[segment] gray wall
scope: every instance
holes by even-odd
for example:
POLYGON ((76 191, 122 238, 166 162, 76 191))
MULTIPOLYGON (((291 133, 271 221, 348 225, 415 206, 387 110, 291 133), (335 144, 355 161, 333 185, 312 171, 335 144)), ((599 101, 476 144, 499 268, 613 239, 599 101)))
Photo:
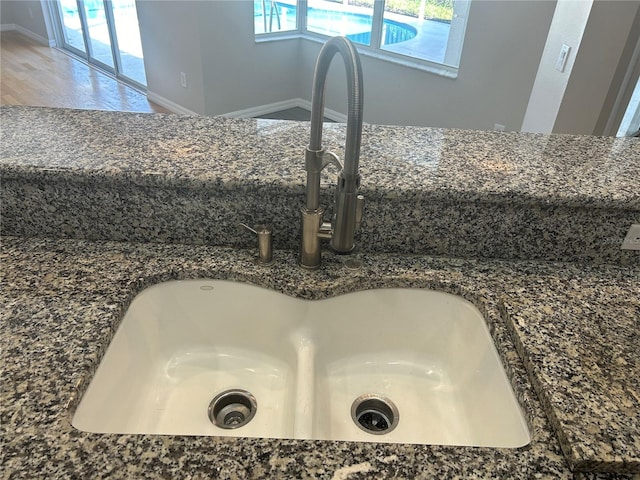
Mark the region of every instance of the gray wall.
POLYGON ((633 84, 625 85, 625 79, 632 62, 633 51, 637 44, 640 33, 640 1, 562 0, 557 5, 522 127, 522 131, 542 133, 604 134, 615 135, 614 120, 621 121, 623 110, 616 103, 624 97, 628 103, 631 93, 624 90, 633 84), (564 72, 556 70, 556 62, 563 43, 571 47, 564 72))
MULTIPOLYGON (((197 2, 179 2, 138 0, 138 5, 150 91, 199 113, 216 115, 297 98, 310 100, 311 79, 320 44, 308 39, 255 43, 253 36, 252 2, 248 0, 197 2), (190 78, 202 76, 202 83, 185 90, 179 86, 179 71, 185 71, 190 78)), ((417 125, 482 129, 492 129, 495 123, 506 125, 508 129, 517 130, 521 125, 555 6, 555 1, 503 0, 477 0, 472 3, 459 76, 453 79, 363 56, 365 95, 365 121, 371 123, 417 125)), ((346 87, 340 64, 335 61, 327 93, 327 107, 345 114, 346 87)))
POLYGON ((296 69, 299 47, 299 40, 255 44, 253 32, 253 2, 246 0, 179 1, 137 0, 137 6, 147 74, 148 91, 197 113, 215 115, 287 100, 297 97, 298 74, 296 69), (186 72, 188 81, 187 89, 180 86, 180 72, 186 72))
POLYGON ((619 65, 624 62, 622 54, 627 44, 632 38, 637 39, 638 32, 633 32, 634 20, 640 13, 640 2, 623 0, 605 2, 595 1, 592 7, 579 50, 576 56, 571 75, 553 129, 554 133, 587 134, 603 134, 602 128, 598 131, 598 121, 603 111, 610 111, 613 105, 606 105, 609 90, 620 67, 626 70, 628 65, 619 65))
POLYGON ((522 126, 521 131, 541 133, 551 133, 553 129, 572 71, 576 55, 581 43, 593 4, 592 0, 563 0, 557 4, 537 73, 522 126), (556 69, 556 62, 563 43, 568 45, 571 49, 568 55, 564 70, 561 72, 556 69))
POLYGON ((0 25, 17 25, 21 32, 28 35, 35 40, 41 43, 48 44, 53 37, 46 22, 43 10, 43 6, 40 0, 0 0, 0 25))
POLYGON ((199 3, 200 35, 203 74, 205 79, 205 98, 207 115, 220 114, 292 99, 298 96, 299 69, 298 62, 300 41, 296 39, 284 41, 264 43, 256 43, 253 34, 253 1, 208 1, 199 3))
POLYGON ((199 11, 200 1, 164 1, 138 0, 136 4, 137 8, 147 81, 148 91, 190 111, 200 114, 205 114, 204 79, 202 71, 203 53, 200 48, 199 11), (182 87, 180 81, 180 72, 187 74, 187 88, 182 87))

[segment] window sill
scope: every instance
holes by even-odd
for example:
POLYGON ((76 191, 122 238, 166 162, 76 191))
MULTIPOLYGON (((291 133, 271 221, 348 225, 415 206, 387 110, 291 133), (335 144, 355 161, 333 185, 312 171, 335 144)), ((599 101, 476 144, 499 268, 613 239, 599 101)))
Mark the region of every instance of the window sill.
MULTIPOLYGON (((359 53, 363 56, 377 59, 383 61, 447 78, 454 79, 458 77, 458 68, 441 64, 434 63, 381 50, 374 50, 361 45, 357 45, 359 53)), ((311 41, 315 43, 325 43, 329 37, 307 33, 294 32, 290 32, 261 34, 255 36, 255 43, 266 43, 274 41, 297 39, 301 39, 311 41)))
POLYGON ((255 44, 268 43, 273 41, 277 41, 297 39, 301 38, 301 34, 297 31, 290 32, 266 33, 255 35, 255 44))

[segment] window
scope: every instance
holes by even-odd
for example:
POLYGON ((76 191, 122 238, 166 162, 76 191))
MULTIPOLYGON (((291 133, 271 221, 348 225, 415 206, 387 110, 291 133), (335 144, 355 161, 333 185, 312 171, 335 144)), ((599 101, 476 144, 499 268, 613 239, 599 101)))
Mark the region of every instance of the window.
POLYGON ((256 35, 268 33, 298 31, 298 9, 297 0, 254 0, 254 30, 256 35))
POLYGON ((454 71, 459 65, 470 0, 254 0, 254 20, 256 36, 266 39, 277 34, 288 33, 318 36, 344 35, 362 47, 362 51, 397 59, 416 63, 444 65, 454 71))
POLYGON ((640 131, 640 79, 635 87, 621 123, 616 135, 617 137, 626 136, 637 136, 640 131))

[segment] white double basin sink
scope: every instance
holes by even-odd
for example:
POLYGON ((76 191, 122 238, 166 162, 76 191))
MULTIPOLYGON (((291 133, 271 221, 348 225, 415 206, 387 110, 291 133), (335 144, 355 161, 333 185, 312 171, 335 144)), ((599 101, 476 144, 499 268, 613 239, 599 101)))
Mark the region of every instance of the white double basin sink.
POLYGON ((481 313, 468 301, 446 293, 416 289, 382 289, 363 291, 315 301, 297 299, 256 286, 219 280, 171 281, 144 289, 132 302, 71 421, 78 430, 103 433, 197 435, 336 440, 501 447, 520 447, 531 442, 528 430, 481 313), (251 410, 252 419, 237 428, 227 428, 248 411, 227 410, 213 406, 212 399, 229 390, 243 392, 256 403, 239 406, 251 410), (227 417, 230 425, 215 425, 211 417, 227 417), (210 407, 219 409, 210 415, 210 407))

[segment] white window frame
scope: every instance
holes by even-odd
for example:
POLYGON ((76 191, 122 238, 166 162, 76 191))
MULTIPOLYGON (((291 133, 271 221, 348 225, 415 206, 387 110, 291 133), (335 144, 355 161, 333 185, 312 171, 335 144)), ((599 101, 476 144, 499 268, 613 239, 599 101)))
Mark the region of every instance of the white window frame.
MULTIPOLYGON (((355 44, 361 54, 371 57, 440 75, 445 77, 456 78, 458 74, 460 60, 466 29, 471 0, 454 0, 454 10, 448 37, 444 63, 437 62, 398 53, 378 47, 381 38, 384 15, 384 0, 374 0, 374 5, 370 45, 355 44)), ((257 43, 297 38, 301 38, 321 43, 325 42, 329 36, 307 30, 307 0, 297 0, 297 29, 284 32, 255 33, 255 39, 257 43)))

